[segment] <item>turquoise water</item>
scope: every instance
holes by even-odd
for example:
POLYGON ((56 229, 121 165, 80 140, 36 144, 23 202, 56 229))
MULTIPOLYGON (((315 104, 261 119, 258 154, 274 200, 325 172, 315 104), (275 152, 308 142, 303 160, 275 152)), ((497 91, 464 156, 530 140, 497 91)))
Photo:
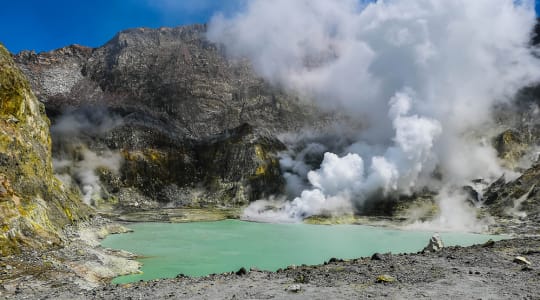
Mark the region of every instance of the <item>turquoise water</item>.
MULTIPOLYGON (((225 221, 172 224, 168 223, 138 223, 128 226, 135 231, 132 233, 108 236, 101 244, 105 247, 126 250, 145 257, 138 260, 143 263, 142 274, 117 277, 113 282, 118 283, 173 277, 180 273, 191 276, 200 276, 237 270, 241 267, 256 267, 263 270, 276 270, 290 265, 313 264, 320 264, 332 257, 341 258, 354 258, 371 255, 376 252, 384 253, 389 252, 395 253, 414 252, 421 250, 435 232, 394 230, 385 228, 356 225, 336 225, 278 224, 246 222, 234 220, 225 221)), ((499 240, 503 237, 496 236, 462 233, 440 233, 445 245, 460 245, 465 246, 484 242, 490 239, 499 240)))

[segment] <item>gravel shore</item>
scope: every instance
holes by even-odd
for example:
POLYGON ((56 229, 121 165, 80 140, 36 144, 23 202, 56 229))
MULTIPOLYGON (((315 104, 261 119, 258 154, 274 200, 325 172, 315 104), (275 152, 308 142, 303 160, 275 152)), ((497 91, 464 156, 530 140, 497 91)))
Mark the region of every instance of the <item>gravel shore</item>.
MULTIPOLYGON (((78 253, 65 253, 75 250, 74 245, 44 254, 26 255, 26 261, 16 264, 13 260, 22 260, 22 256, 2 259, 0 263, 0 298, 13 299, 350 299, 354 298, 427 299, 540 299, 540 237, 520 237, 468 247, 447 247, 438 252, 395 255, 383 254, 352 260, 331 259, 327 264, 315 266, 293 266, 274 272, 247 270, 198 278, 178 277, 174 279, 165 279, 121 285, 110 285, 106 276, 90 281, 82 275, 89 270, 77 273, 77 264, 84 265, 82 261, 100 263, 100 255, 80 248, 78 253), (54 255, 67 257, 71 255, 74 260, 66 259, 65 264, 58 261, 51 262, 54 255), (21 272, 17 275, 12 271, 17 268, 27 268, 25 272, 21 272), (528 264, 515 257, 522 257, 528 264), (85 251, 86 255, 78 256, 85 251)), ((123 254, 127 261, 132 261, 133 257, 123 254)), ((93 272, 99 268, 88 268, 93 272)))

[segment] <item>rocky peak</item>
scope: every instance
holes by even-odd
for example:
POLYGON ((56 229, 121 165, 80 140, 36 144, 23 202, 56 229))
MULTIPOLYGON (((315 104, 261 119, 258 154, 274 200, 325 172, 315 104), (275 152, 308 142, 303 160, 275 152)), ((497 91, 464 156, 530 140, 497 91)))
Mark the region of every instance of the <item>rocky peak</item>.
POLYGON ((47 52, 39 53, 39 54, 32 50, 23 50, 13 57, 18 60, 31 62, 35 63, 46 64, 52 64, 57 63, 63 61, 67 57, 82 59, 88 58, 91 54, 93 49, 91 48, 76 44, 75 44, 47 52))

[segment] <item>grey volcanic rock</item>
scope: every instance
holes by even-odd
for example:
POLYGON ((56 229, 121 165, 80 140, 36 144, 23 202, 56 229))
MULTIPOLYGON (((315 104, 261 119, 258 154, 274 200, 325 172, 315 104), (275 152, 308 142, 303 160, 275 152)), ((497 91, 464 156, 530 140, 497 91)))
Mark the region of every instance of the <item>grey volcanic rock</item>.
POLYGON ((484 196, 486 204, 491 214, 499 216, 505 216, 509 218, 518 217, 526 218, 527 221, 533 221, 537 224, 540 220, 540 187, 538 178, 540 178, 540 163, 536 163, 534 166, 526 170, 521 176, 514 180, 507 182, 502 178, 493 183, 487 190, 484 196))
POLYGON ((422 250, 425 252, 437 252, 443 249, 444 245, 442 240, 439 234, 434 234, 430 239, 427 246, 422 250))
POLYGON ((81 101, 89 99, 88 95, 90 90, 82 90, 84 78, 80 71, 86 59, 93 53, 91 48, 78 45, 72 45, 52 52, 36 54, 34 51, 23 51, 14 57, 19 66, 28 77, 34 92, 40 101, 44 102, 48 102, 51 107, 59 107, 67 103, 61 101, 72 98, 81 101), (78 96, 85 95, 83 99, 78 96))
MULTIPOLYGON (((54 126, 67 114, 78 122, 76 134, 66 135, 64 130, 53 130, 53 149, 56 159, 76 160, 82 155, 80 150, 87 147, 98 153, 110 149, 121 152, 124 161, 119 175, 102 168, 98 172, 103 184, 103 196, 119 206, 134 207, 155 199, 163 205, 186 206, 228 206, 245 205, 250 201, 283 192, 283 183, 276 154, 286 147, 274 137, 278 133, 326 123, 330 119, 293 94, 272 86, 255 75, 246 61, 233 61, 226 59, 218 46, 205 39, 206 25, 193 25, 184 27, 152 29, 142 28, 122 31, 102 47, 95 49, 74 45, 46 53, 20 52, 14 59, 28 77, 37 96, 44 103, 54 126), (133 196, 134 189, 139 192, 139 196, 133 196), (139 199, 136 206, 131 199, 139 199)), ((150 203, 147 208, 156 206, 150 203)))

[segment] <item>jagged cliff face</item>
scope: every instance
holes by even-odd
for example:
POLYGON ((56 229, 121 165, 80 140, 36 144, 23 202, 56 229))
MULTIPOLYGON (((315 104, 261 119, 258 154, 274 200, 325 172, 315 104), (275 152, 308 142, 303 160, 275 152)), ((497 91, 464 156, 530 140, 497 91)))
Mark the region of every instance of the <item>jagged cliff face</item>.
POLYGON ((279 132, 300 129, 308 124, 312 126, 324 124, 327 119, 312 106, 302 102, 294 95, 272 86, 255 75, 246 61, 232 61, 225 59, 218 47, 205 39, 205 25, 195 25, 185 27, 153 29, 134 29, 121 32, 103 47, 92 49, 79 46, 71 46, 47 53, 22 52, 14 58, 29 78, 38 98, 44 103, 53 123, 67 110, 78 116, 90 114, 95 126, 80 131, 76 138, 53 130, 54 150, 56 158, 75 160, 81 156, 77 149, 88 147, 97 153, 106 149, 120 152, 123 162, 118 173, 102 168, 98 170, 102 183, 102 196, 109 199, 117 206, 136 209, 166 205, 183 206, 239 206, 260 198, 282 193, 284 188, 276 153, 286 147, 274 137, 279 132), (111 118, 116 121, 102 130, 91 130, 111 118), (105 108, 106 113, 97 116, 91 112, 98 107, 105 108))
POLYGON ((41 248, 61 243, 58 231, 62 226, 86 215, 90 210, 79 201, 79 194, 65 189, 53 175, 51 156, 51 138, 49 132, 49 122, 45 114, 45 108, 35 97, 27 80, 14 62, 8 51, 0 43, 0 183, 0 254, 5 255, 19 251, 24 246, 41 248))

